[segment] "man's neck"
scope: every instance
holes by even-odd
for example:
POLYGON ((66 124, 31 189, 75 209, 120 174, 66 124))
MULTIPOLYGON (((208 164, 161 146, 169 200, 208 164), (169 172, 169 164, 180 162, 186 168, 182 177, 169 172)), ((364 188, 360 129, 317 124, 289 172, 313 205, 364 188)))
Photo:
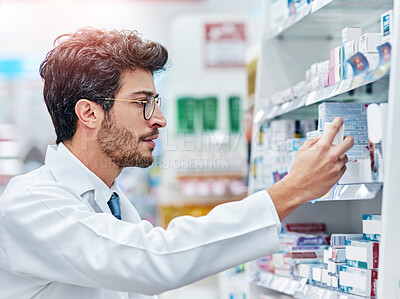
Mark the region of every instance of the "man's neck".
POLYGON ((87 142, 83 145, 77 141, 71 140, 73 141, 65 142, 63 143, 72 154, 77 158, 89 169, 96 175, 109 187, 111 186, 122 170, 107 156, 102 152, 95 142, 87 142))

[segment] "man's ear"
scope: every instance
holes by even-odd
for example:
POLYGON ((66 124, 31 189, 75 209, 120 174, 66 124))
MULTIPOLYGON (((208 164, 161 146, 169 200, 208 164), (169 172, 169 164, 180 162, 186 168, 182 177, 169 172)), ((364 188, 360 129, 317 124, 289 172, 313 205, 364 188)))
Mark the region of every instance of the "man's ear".
POLYGON ((90 101, 86 99, 81 99, 76 103, 75 108, 75 112, 81 124, 89 128, 93 129, 100 125, 101 124, 104 117, 104 113, 102 108, 97 104, 92 101, 90 101))

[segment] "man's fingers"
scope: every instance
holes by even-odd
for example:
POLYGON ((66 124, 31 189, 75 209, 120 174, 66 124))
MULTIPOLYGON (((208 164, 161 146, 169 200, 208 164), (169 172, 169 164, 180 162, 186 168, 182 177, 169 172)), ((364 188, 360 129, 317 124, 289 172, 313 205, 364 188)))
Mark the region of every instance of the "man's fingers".
POLYGON ((340 164, 345 165, 348 161, 348 156, 344 154, 344 155, 341 156, 338 160, 340 164))
POLYGON ((309 149, 315 145, 321 138, 323 136, 320 136, 316 137, 308 138, 304 144, 299 148, 299 151, 305 151, 309 149))
POLYGON ((353 147, 354 143, 354 138, 351 136, 346 136, 343 141, 334 147, 334 149, 339 157, 340 156, 341 156, 346 152, 353 147))
POLYGON ((343 119, 339 117, 336 117, 329 126, 327 130, 322 136, 323 136, 321 140, 322 141, 327 144, 331 145, 334 139, 343 123, 343 119))
POLYGON ((343 165, 343 166, 340 171, 337 177, 337 181, 341 180, 340 179, 344 174, 347 168, 346 165, 343 165))

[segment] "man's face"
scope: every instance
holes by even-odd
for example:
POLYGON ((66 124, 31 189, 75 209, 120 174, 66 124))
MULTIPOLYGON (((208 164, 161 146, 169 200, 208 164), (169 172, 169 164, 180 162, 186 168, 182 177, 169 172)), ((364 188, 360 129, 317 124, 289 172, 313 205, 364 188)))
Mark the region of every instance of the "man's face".
MULTIPOLYGON (((158 128, 166 127, 166 119, 157 104, 153 115, 149 120, 145 120, 143 114, 144 104, 132 102, 115 101, 113 107, 105 117, 101 125, 97 138, 100 149, 120 168, 127 167, 147 167, 151 165, 153 161, 152 152, 155 146, 154 140, 158 137, 158 128)), ((138 69, 134 71, 130 70, 125 70, 121 76, 121 87, 119 91, 115 96, 116 99, 135 100, 144 100, 150 95, 157 95, 151 72, 144 70, 138 69)))

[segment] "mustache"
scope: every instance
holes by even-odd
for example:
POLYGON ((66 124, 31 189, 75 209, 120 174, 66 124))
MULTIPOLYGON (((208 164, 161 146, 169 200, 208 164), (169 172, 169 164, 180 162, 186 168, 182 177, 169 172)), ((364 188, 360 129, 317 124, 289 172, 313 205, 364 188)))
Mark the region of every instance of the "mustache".
POLYGON ((154 129, 153 131, 146 134, 140 136, 139 140, 141 141, 145 140, 145 139, 155 135, 158 135, 159 134, 159 130, 158 129, 154 129))

